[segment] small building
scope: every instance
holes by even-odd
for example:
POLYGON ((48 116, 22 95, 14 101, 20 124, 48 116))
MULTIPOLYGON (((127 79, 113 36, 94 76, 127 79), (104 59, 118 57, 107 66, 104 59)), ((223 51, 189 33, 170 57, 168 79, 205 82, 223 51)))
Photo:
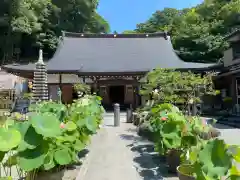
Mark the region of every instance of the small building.
POLYGON ((2 109, 6 110, 7 109, 11 109, 12 104, 14 100, 14 88, 15 82, 17 82, 19 78, 19 77, 16 76, 12 74, 8 73, 5 72, 0 69, 0 108, 2 111, 2 109))
MULTIPOLYGON (((132 105, 136 107, 144 101, 138 94, 139 80, 148 72, 155 68, 167 68, 183 70, 192 70, 196 72, 202 72, 213 69, 215 64, 193 63, 185 62, 178 57, 173 49, 171 42, 170 37, 167 33, 163 32, 148 34, 87 34, 63 32, 59 45, 52 59, 46 62, 47 66, 49 94, 52 99, 56 98, 58 86, 62 89, 62 100, 66 103, 72 102, 73 96, 73 84, 78 83, 86 83, 90 85, 93 91, 97 92, 103 99, 102 102, 105 106, 111 106, 116 102, 126 106, 132 105)), ((3 66, 4 70, 10 73, 17 74, 22 77, 33 78, 33 72, 36 64, 19 65, 14 64, 3 66)))
POLYGON ((232 105, 239 104, 240 104, 240 30, 237 30, 232 33, 226 37, 226 38, 229 43, 229 49, 227 49, 224 53, 223 61, 224 67, 221 72, 216 78, 216 82, 217 88, 221 90, 221 94, 222 98, 223 98, 227 97, 232 99, 232 105))

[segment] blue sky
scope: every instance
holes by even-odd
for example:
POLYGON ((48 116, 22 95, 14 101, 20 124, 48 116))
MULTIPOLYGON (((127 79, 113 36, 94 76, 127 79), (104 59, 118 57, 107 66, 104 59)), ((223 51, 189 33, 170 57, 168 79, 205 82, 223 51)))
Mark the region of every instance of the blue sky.
POLYGON ((191 7, 201 3, 204 0, 143 0, 100 0, 100 3, 98 9, 99 14, 100 14, 110 23, 111 29, 112 31, 116 30, 119 34, 120 33, 125 30, 131 30, 135 29, 137 23, 145 22, 151 15, 153 13, 157 10, 161 10, 166 7, 168 7, 180 9, 188 7, 191 7))

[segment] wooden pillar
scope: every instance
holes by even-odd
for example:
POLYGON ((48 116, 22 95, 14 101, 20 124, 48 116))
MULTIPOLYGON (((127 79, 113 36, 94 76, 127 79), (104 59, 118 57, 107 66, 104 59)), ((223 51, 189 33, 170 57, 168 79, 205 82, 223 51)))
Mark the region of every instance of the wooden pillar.
POLYGON ((91 79, 93 82, 92 86, 93 88, 93 93, 97 93, 97 86, 96 81, 96 77, 91 77, 91 79))
POLYGON ((136 109, 139 105, 139 88, 138 81, 138 77, 134 77, 135 82, 134 83, 133 88, 134 94, 134 98, 133 96, 134 100, 133 109, 136 109))
POLYGON ((139 92, 139 89, 137 84, 134 89, 135 89, 135 107, 136 109, 139 105, 139 94, 138 96, 139 92))
POLYGON ((94 77, 92 78, 93 82, 93 92, 95 92, 98 96, 99 94, 99 77, 94 77))

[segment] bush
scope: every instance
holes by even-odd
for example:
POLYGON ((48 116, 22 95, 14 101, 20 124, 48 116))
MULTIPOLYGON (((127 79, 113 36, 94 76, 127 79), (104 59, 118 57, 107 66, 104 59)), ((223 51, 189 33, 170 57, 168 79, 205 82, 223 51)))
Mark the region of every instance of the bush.
POLYGON ((95 133, 99 128, 102 118, 103 109, 100 103, 100 98, 96 96, 86 96, 77 100, 71 105, 67 106, 49 101, 38 103, 30 108, 31 112, 29 114, 28 121, 21 122, 10 119, 7 120, 3 127, 0 127, 0 163, 6 155, 11 151, 16 152, 15 155, 8 157, 6 163, 10 166, 16 165, 26 172, 46 171, 63 166, 75 163, 79 161, 77 154, 85 148, 89 142, 91 135, 95 133))

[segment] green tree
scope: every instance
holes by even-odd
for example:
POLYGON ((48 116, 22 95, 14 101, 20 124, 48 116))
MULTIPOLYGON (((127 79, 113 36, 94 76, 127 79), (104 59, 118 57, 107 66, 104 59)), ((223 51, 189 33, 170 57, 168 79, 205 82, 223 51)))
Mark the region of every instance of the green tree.
POLYGON ((5 63, 9 63, 6 60, 15 59, 14 54, 14 49, 19 48, 21 53, 22 58, 31 58, 33 61, 37 55, 37 49, 40 47, 44 48, 44 52, 47 52, 50 58, 56 48, 58 43, 58 38, 61 34, 61 31, 80 32, 105 33, 111 32, 108 22, 97 13, 96 9, 98 5, 98 1, 94 0, 25 0, 4 0, 0 2, 0 38, 3 39, 2 44, 0 44, 0 48, 2 52, 0 50, 0 58, 4 54, 5 63))
POLYGON ((162 11, 156 11, 156 12, 152 14, 152 16, 144 23, 137 24, 137 26, 136 31, 142 33, 152 33, 164 30, 167 30, 168 26, 172 24, 173 19, 179 16, 181 12, 180 11, 173 8, 166 8, 162 11))
POLYGON ((172 42, 174 47, 178 52, 179 56, 183 59, 187 61, 202 62, 215 62, 219 60, 223 55, 223 51, 228 47, 228 43, 223 38, 229 33, 240 27, 240 19, 239 15, 240 11, 240 0, 206 0, 200 4, 195 7, 178 10, 170 8, 166 8, 162 11, 156 11, 145 23, 141 23, 137 25, 136 31, 143 33, 152 33, 165 30, 170 31, 172 38, 172 42))
POLYGON ((155 101, 155 103, 160 103, 158 102, 164 103, 181 104, 186 105, 190 103, 191 100, 193 104, 194 103, 199 102, 202 95, 207 94, 215 94, 213 87, 212 77, 213 73, 209 73, 202 76, 201 74, 196 74, 192 72, 183 72, 177 71, 173 69, 167 69, 159 68, 150 72, 146 75, 142 81, 140 93, 148 99, 148 98, 152 97, 155 101))
POLYGON ((136 31, 132 30, 126 30, 121 33, 123 34, 133 34, 138 33, 136 31))

